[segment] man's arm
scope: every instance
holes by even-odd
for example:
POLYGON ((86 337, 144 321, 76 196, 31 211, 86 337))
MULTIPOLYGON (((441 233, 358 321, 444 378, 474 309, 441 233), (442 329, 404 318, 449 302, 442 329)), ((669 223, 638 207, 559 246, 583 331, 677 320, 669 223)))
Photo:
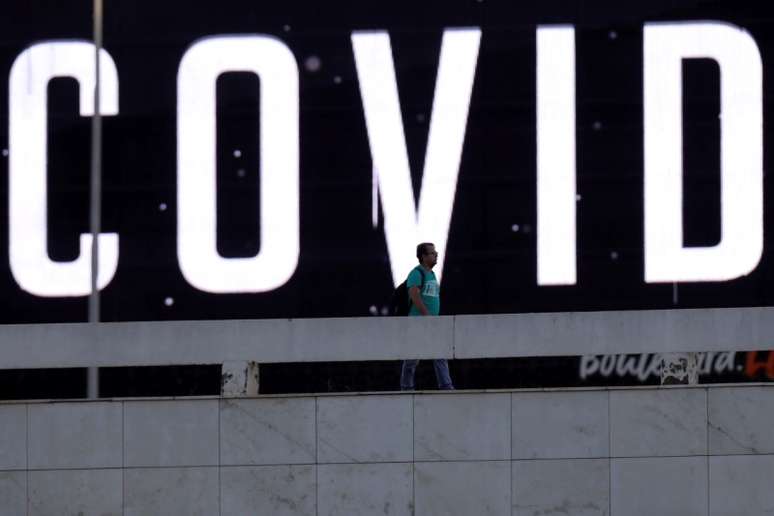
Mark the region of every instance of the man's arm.
POLYGON ((409 287, 409 295, 413 303, 417 308, 422 315, 426 316, 430 315, 428 310, 423 301, 421 296, 419 287, 415 286, 409 287))

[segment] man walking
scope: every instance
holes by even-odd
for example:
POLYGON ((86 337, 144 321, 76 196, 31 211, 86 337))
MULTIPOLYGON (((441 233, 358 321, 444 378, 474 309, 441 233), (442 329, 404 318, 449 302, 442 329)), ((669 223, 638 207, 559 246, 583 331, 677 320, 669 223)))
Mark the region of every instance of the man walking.
MULTIPOLYGON (((409 316, 437 316, 440 312, 440 288, 432 269, 436 264, 439 256, 433 243, 422 243, 417 246, 416 253, 419 263, 410 273, 406 282, 410 305, 409 316)), ((440 389, 449 390, 454 389, 450 375, 447 360, 443 359, 437 359, 433 361, 437 381, 440 389)), ((419 360, 405 360, 402 365, 400 384, 402 390, 414 390, 415 371, 419 360)))

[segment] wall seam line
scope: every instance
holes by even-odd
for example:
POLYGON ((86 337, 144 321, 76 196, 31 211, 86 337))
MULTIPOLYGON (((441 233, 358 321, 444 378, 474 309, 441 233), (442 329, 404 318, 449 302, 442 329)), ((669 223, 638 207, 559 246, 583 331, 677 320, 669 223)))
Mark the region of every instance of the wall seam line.
POLYGON ((514 495, 513 491, 514 483, 514 458, 513 449, 514 427, 514 416, 513 412, 514 398, 513 391, 510 394, 510 425, 509 423, 510 432, 509 436, 510 446, 509 476, 510 480, 510 499, 509 514, 513 514, 514 510, 514 495))
POLYGON ((613 447, 612 440, 612 420, 611 397, 611 391, 607 390, 607 397, 608 429, 608 509, 608 514, 612 516, 612 500, 613 496, 612 483, 613 447))
POLYGON ((121 480, 122 496, 121 503, 122 507, 121 511, 122 515, 125 515, 126 509, 126 497, 125 480, 126 470, 125 447, 125 402, 121 401, 121 457, 122 469, 121 480))
POLYGON ((412 394, 410 396, 412 411, 412 491, 411 512, 412 516, 416 515, 416 491, 415 487, 416 467, 415 442, 416 438, 415 408, 416 395, 412 394))
POLYGON ((319 466, 320 468, 319 459, 319 434, 318 436, 319 397, 315 395, 314 400, 315 404, 314 425, 315 466, 315 516, 319 516, 319 466))
MULTIPOLYGON (((147 464, 122 468, 127 471, 152 469, 156 470, 218 468, 215 464, 210 463, 196 464, 187 464, 160 466, 147 464)), ((554 462, 592 460, 605 460, 610 457, 588 456, 569 456, 565 457, 521 458, 513 460, 520 462, 554 462)), ((505 457, 501 459, 457 459, 441 460, 427 459, 415 462, 428 464, 491 463, 506 463, 511 461, 505 457)), ((693 455, 665 455, 625 456, 615 457, 615 459, 634 461, 642 461, 656 459, 696 459, 708 456, 703 454, 695 454, 693 455)), ((73 471, 113 471, 123 469, 119 467, 80 467, 48 467, 29 470, 31 472, 73 471)), ((290 464, 284 463, 242 463, 223 465, 223 468, 276 467, 283 466, 309 466, 315 464, 309 463, 294 463, 290 464)), ((364 462, 328 462, 321 464, 327 466, 341 466, 357 464, 366 465, 401 464, 411 464, 408 460, 400 460, 384 461, 373 460, 364 462)), ((709 457, 752 458, 774 458, 774 454, 767 453, 765 454, 733 454, 713 455, 709 457)), ((8 469, 0 470, 4 473, 15 472, 24 472, 28 470, 21 469, 8 469)))
POLYGON ((710 457, 709 434, 710 430, 709 417, 709 388, 705 388, 705 399, 706 419, 705 423, 706 433, 706 468, 707 474, 706 481, 707 491, 706 495, 707 499, 707 512, 708 516, 712 515, 711 509, 710 486, 710 457))
POLYGON ((223 407, 224 401, 220 398, 217 402, 217 416, 218 422, 217 426, 218 430, 217 432, 218 462, 218 512, 219 516, 222 516, 222 480, 221 476, 222 466, 222 458, 221 442, 222 438, 221 433, 221 414, 223 407))
POLYGON ((29 516, 30 510, 30 476, 29 447, 30 417, 29 419, 29 404, 25 404, 26 409, 25 414, 25 435, 26 471, 26 489, 25 510, 25 514, 29 516))

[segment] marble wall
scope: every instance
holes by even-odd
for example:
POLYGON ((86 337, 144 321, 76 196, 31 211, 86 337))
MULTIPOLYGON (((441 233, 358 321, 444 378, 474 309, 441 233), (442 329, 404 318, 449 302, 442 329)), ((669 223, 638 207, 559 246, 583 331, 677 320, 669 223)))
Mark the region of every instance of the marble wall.
POLYGON ((335 395, 230 399, 133 400, 0 404, 0 515, 87 515, 359 516, 376 515, 511 516, 592 515, 757 516, 774 513, 774 386, 749 386, 486 392, 335 395))

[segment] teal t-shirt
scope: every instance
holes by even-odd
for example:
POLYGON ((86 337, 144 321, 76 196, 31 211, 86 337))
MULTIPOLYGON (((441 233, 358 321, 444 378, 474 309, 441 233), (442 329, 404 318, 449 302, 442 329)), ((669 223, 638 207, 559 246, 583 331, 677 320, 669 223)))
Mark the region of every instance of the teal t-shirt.
MULTIPOLYGON (((425 280, 421 292, 422 299, 430 314, 431 315, 439 315, 440 311, 440 288, 434 272, 425 270, 425 280)), ((412 287, 420 287, 422 284, 422 278, 420 270, 421 266, 417 266, 410 273, 407 279, 406 285, 408 290, 412 287)), ((409 315, 421 315, 420 311, 411 303, 409 315)))

